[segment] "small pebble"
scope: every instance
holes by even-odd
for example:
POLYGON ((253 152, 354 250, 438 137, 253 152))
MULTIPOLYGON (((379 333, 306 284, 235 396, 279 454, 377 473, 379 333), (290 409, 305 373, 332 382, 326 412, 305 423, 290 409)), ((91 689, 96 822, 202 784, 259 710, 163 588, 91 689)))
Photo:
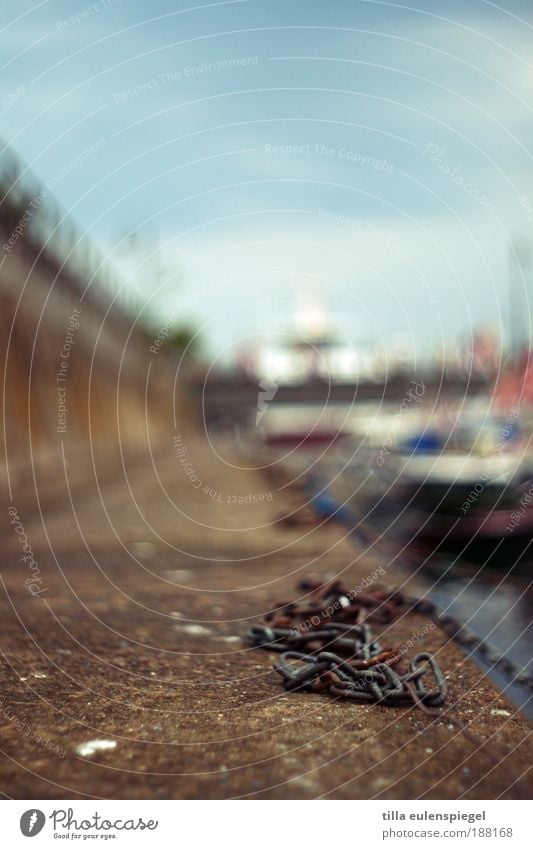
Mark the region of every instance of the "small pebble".
POLYGON ((138 557, 141 559, 148 559, 154 556, 157 552, 157 548, 153 543, 149 542, 140 541, 138 542, 130 542, 130 548, 134 556, 138 557))
POLYGON ((210 635, 211 631, 207 628, 201 625, 192 623, 191 624, 175 625, 174 628, 185 633, 189 635, 198 636, 203 636, 210 635))

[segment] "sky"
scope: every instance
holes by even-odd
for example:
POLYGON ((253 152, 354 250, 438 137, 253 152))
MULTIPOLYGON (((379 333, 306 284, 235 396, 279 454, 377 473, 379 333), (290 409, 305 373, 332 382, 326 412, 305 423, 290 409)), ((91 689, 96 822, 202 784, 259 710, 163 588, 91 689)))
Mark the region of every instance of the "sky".
POLYGON ((509 339, 509 255, 518 242, 526 260, 533 230, 533 3, 516 0, 498 4, 475 0, 392 3, 369 0, 236 0, 206 3, 128 0, 3 2, 0 48, 0 133, 40 180, 51 183, 57 201, 101 247, 122 273, 125 285, 158 321, 194 321, 213 360, 228 358, 249 341, 293 333, 298 305, 306 298, 322 304, 338 337, 353 345, 387 346, 399 339, 422 358, 444 341, 449 347, 482 325, 509 339))

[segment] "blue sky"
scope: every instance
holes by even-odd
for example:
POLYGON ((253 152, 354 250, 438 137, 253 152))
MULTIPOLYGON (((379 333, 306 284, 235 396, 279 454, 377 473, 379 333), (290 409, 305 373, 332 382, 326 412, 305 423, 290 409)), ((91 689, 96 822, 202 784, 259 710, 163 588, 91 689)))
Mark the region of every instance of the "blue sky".
POLYGON ((159 316, 192 317, 200 326, 213 354, 235 349, 244 340, 288 327, 302 291, 311 291, 326 305, 339 334, 354 344, 403 338, 423 357, 436 342, 483 323, 508 332, 508 254, 513 240, 531 240, 533 196, 533 8, 530 2, 381 2, 242 0, 227 3, 101 1, 95 2, 49 2, 3 4, 1 64, 1 133, 42 181, 53 180, 57 199, 112 256, 132 286, 159 316), (59 179, 62 170, 87 148, 83 161, 59 179), (154 280, 155 259, 148 254, 160 251, 161 276, 154 280))

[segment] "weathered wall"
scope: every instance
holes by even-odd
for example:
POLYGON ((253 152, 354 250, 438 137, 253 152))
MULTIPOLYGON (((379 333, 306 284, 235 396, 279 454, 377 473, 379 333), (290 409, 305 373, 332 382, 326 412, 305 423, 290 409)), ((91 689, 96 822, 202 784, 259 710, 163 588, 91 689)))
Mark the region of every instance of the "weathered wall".
POLYGON ((2 251, 0 270, 0 361, 3 384, 2 398, 3 424, 0 439, 2 446, 2 466, 8 460, 10 467, 25 465, 34 457, 46 463, 64 449, 68 452, 87 446, 90 439, 100 456, 116 454, 120 444, 125 450, 146 448, 148 439, 170 438, 173 425, 173 366, 163 355, 153 356, 149 354, 151 339, 116 307, 110 308, 111 296, 96 287, 83 294, 87 281, 79 278, 72 270, 60 270, 58 263, 44 254, 30 241, 21 239, 11 252, 2 251))

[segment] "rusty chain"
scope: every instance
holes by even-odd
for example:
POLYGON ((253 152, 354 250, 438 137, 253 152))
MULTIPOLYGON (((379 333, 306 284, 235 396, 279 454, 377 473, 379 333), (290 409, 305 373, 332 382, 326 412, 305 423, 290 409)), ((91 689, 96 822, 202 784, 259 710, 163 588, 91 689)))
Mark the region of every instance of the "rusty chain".
MULTIPOLYGON (((480 647, 481 642, 452 617, 440 614, 435 604, 426 598, 415 599, 398 590, 377 586, 365 592, 349 592, 340 580, 324 581, 312 578, 298 582, 298 589, 311 595, 306 603, 282 602, 248 631, 247 639, 254 646, 282 652, 273 669, 280 675, 285 690, 325 694, 357 703, 396 707, 412 704, 434 719, 444 716, 479 752, 484 746, 484 740, 471 730, 470 723, 450 713, 454 705, 444 707, 449 692, 446 679, 433 655, 428 652, 417 652, 406 669, 400 648, 385 648, 373 637, 369 622, 390 623, 403 613, 417 612, 433 620, 449 635, 471 647, 480 647), (337 654, 326 649, 335 647, 337 654)), ((492 768, 501 767, 501 754, 488 752, 492 768)), ((494 656, 491 649, 490 661, 500 664, 503 658, 494 656)))

